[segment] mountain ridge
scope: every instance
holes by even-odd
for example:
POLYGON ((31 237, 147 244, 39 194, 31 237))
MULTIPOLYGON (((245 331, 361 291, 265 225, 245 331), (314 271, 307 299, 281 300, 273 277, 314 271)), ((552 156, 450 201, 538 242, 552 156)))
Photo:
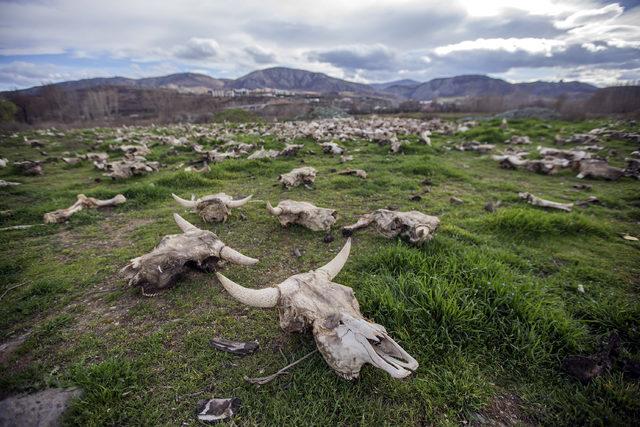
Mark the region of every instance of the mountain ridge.
MULTIPOLYGON (((332 77, 322 73, 284 67, 274 67, 251 72, 236 79, 225 79, 215 78, 205 74, 187 72, 155 77, 148 77, 137 79, 122 77, 104 77, 54 83, 50 85, 65 90, 79 90, 110 86, 126 87, 146 89, 177 89, 205 93, 210 90, 231 89, 245 89, 249 90, 265 88, 325 93, 350 92, 365 95, 392 96, 404 99, 420 101, 427 101, 439 98, 474 96, 501 96, 517 94, 545 97, 556 97, 562 95, 583 95, 593 93, 599 89, 592 85, 578 81, 564 82, 548 82, 542 81, 514 83, 484 75, 466 75, 438 78, 423 82, 407 79, 379 83, 365 84, 332 77)), ((35 94, 46 86, 37 86, 12 92, 35 94)))

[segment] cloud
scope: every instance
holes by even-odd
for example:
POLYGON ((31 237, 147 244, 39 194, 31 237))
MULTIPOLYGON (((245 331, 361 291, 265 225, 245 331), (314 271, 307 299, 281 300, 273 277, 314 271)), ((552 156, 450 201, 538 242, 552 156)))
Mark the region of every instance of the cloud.
POLYGON ((314 61, 323 62, 328 63, 337 67, 350 70, 386 70, 393 69, 396 65, 395 53, 385 46, 379 44, 377 45, 360 45, 344 46, 332 49, 321 51, 313 51, 308 53, 309 58, 314 61))
POLYGON ((622 15, 624 8, 617 3, 614 3, 598 9, 581 10, 570 15, 563 20, 554 22, 556 27, 562 29, 568 29, 595 23, 612 20, 622 15))
POLYGON ((276 60, 276 55, 273 53, 262 48, 258 46, 245 47, 244 51, 258 64, 263 64, 274 63, 276 60))
POLYGON ((560 52, 566 49, 565 43, 560 40, 532 38, 484 39, 480 39, 464 41, 456 44, 448 45, 438 47, 433 51, 438 55, 443 56, 458 52, 486 50, 491 51, 502 51, 510 53, 523 52, 534 55, 552 56, 553 53, 560 52))
POLYGON ((607 82, 615 75, 626 79, 640 53, 640 9, 630 0, 611 2, 604 0, 540 0, 525 2, 502 0, 449 0, 445 6, 438 0, 325 0, 321 2, 299 2, 274 0, 218 1, 184 0, 177 2, 159 0, 150 5, 146 0, 112 0, 105 2, 86 0, 25 0, 21 1, 0 1, 0 67, 4 68, 4 87, 38 84, 37 78, 60 79, 69 77, 120 74, 133 77, 169 69, 178 71, 203 70, 216 77, 236 77, 264 66, 277 65, 301 68, 360 81, 395 80, 402 77, 423 80, 437 77, 474 73, 532 75, 552 79, 561 74, 556 70, 590 66, 595 70, 619 70, 617 74, 607 71, 607 82), (31 67, 41 67, 46 77, 34 77, 31 67), (22 62, 20 66, 7 71, 8 64, 22 62))
POLYGON ((176 48, 175 55, 179 58, 194 60, 210 59, 216 57, 220 48, 219 44, 214 39, 193 37, 183 46, 176 48))

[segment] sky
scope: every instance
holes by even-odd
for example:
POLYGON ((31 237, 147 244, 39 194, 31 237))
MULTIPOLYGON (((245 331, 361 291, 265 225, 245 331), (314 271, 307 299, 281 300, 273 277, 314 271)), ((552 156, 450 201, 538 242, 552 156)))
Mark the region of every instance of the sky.
POLYGON ((640 0, 614 2, 597 0, 541 0, 515 1, 493 0, 323 0, 319 1, 277 0, 153 0, 0 0, 0 90, 29 87, 46 83, 94 77, 124 76, 134 78, 164 75, 179 72, 196 72, 222 78, 236 78, 255 70, 279 65, 326 73, 332 76, 365 83, 412 79, 420 81, 466 74, 484 74, 514 82, 540 80, 578 80, 602 86, 640 82, 640 0))

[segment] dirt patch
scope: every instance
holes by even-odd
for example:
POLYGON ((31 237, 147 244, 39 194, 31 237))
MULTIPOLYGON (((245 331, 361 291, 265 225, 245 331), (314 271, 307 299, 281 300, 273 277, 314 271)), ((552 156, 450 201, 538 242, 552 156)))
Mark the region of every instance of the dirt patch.
POLYGON ((57 426, 61 424, 60 419, 65 411, 69 406, 71 400, 80 396, 83 393, 78 389, 50 389, 29 395, 19 395, 0 401, 0 426, 57 426))
POLYGON ((1 344, 0 345, 0 364, 4 364, 9 360, 11 356, 25 341, 30 333, 27 333, 20 336, 15 337, 1 344))
POLYGON ((82 233, 82 228, 78 229, 69 229, 61 231, 56 235, 58 248, 62 253, 60 255, 62 261, 70 258, 74 255, 83 253, 87 251, 104 250, 109 250, 126 246, 130 244, 131 234, 138 228, 154 221, 150 219, 133 219, 123 214, 118 214, 109 217, 100 223, 100 232, 98 236, 92 235, 89 236, 82 233))
POLYGON ((504 427, 502 426, 532 426, 537 425, 524 412, 522 406, 522 400, 518 396, 511 394, 503 394, 495 397, 489 405, 480 413, 474 414, 469 425, 474 426, 484 426, 486 425, 504 427))

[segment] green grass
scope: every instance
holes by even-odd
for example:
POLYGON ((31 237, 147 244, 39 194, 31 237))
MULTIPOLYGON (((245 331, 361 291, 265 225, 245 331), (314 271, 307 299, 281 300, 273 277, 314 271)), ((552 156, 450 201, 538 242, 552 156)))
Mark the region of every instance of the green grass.
MULTIPOLYGON (((434 135, 431 148, 409 136, 403 154, 390 155, 385 147, 360 141, 343 142, 355 159, 344 166, 307 138, 298 157, 272 160, 233 159, 214 165, 204 174, 182 171, 193 152, 152 145, 152 157, 165 165, 159 172, 123 181, 107 180, 86 161, 75 167, 48 161, 43 177, 21 177, 10 168, 0 169, 0 179, 23 182, 22 186, 0 189, 0 227, 41 223, 43 213, 71 205, 79 192, 104 199, 122 192, 129 201, 113 209, 82 211, 63 224, 0 232, 0 293, 15 285, 0 301, 0 342, 28 332, 27 339, 0 368, 2 396, 54 386, 80 386, 85 392, 65 416, 68 425, 198 425, 193 412, 199 398, 238 396, 243 402, 235 423, 242 425, 446 425, 497 420, 500 410, 513 411, 527 423, 549 425, 635 425, 640 421, 640 385, 622 376, 618 367, 585 386, 560 371, 561 360, 568 354, 592 354, 613 331, 622 338, 622 356, 640 360, 640 243, 623 240, 621 234, 639 235, 640 201, 638 182, 626 178, 616 182, 590 181, 592 191, 575 191, 575 172, 567 170, 553 176, 501 169, 489 156, 447 149, 470 138, 499 145, 512 135, 529 135, 534 144, 552 146, 555 134, 566 136, 604 125, 604 121, 576 122, 510 120, 508 130, 498 130, 499 120, 488 120, 464 133, 451 136, 434 135), (359 380, 350 383, 337 377, 317 354, 275 382, 257 388, 242 379, 271 373, 315 348, 311 334, 286 334, 279 328, 277 311, 248 308, 230 298, 211 274, 195 272, 184 276, 175 287, 150 300, 129 289, 117 272, 132 258, 150 251, 165 235, 179 232, 170 215, 174 212, 211 231, 237 250, 261 260, 255 267, 226 266, 224 274, 249 287, 263 287, 326 263, 344 243, 338 228, 354 222, 360 214, 390 205, 440 216, 441 226, 433 240, 419 247, 383 238, 370 229, 355 233, 351 258, 336 280, 354 289, 364 315, 380 324, 421 364, 415 376, 401 382, 370 366, 363 369, 359 380), (323 244, 323 234, 295 226, 283 229, 263 205, 289 198, 339 210, 334 243, 323 244), (254 194, 253 201, 233 212, 225 224, 207 224, 172 201, 171 192, 186 198, 222 192, 235 196, 254 194), (567 213, 548 211, 524 204, 516 195, 520 190, 563 203, 597 196, 603 203, 567 213), (211 349, 208 341, 218 335, 237 340, 260 340, 261 350, 243 359, 211 349), (304 164, 319 170, 314 188, 281 189, 277 175, 304 164), (332 173, 345 167, 366 169, 367 180, 332 173), (485 202, 501 200, 502 204, 495 214, 484 211, 485 202), (520 402, 514 410, 504 405, 505 396, 520 402), (449 203, 452 195, 465 201, 461 206, 449 203), (291 255, 295 247, 304 253, 299 259, 291 255), (421 201, 410 201, 413 194, 422 194, 421 201)), ((42 139, 52 157, 65 151, 86 152, 99 137, 106 149, 117 136, 114 129, 68 130, 64 137, 39 135, 36 131, 1 136, 0 156, 12 160, 42 158, 37 151, 21 144, 22 136, 42 139)), ((192 135, 182 127, 148 128, 159 135, 185 136, 210 148, 222 142, 213 138, 192 135)), ((237 125, 228 125, 236 139, 280 150, 282 141, 243 134, 237 125)), ((610 161, 620 165, 635 147, 623 141, 601 141, 600 145, 616 150, 610 161)), ((639 127, 615 122, 616 128, 639 132, 639 127)), ((221 120, 236 120, 234 112, 221 120)))

